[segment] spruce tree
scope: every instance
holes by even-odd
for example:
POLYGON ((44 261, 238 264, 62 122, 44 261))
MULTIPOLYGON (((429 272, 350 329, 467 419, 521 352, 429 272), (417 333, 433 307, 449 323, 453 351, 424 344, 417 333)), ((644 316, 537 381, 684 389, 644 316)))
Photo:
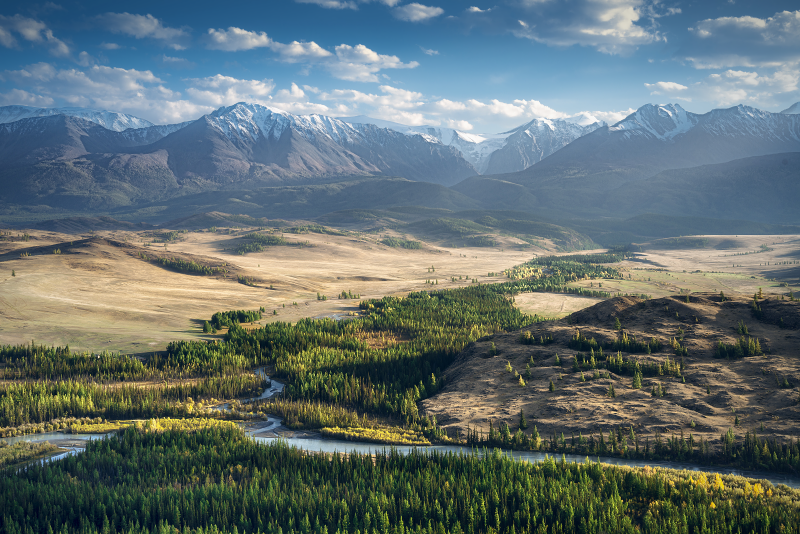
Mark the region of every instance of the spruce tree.
POLYGON ((552 392, 556 389, 555 388, 554 384, 551 379, 551 381, 549 383, 549 391, 552 392))
POLYGON ((520 415, 519 428, 523 430, 527 429, 528 428, 528 424, 525 418, 523 410, 521 408, 520 413, 520 415))
POLYGON ((615 319, 614 326, 614 330, 616 330, 618 331, 622 329, 622 326, 620 321, 618 317, 616 318, 615 319))

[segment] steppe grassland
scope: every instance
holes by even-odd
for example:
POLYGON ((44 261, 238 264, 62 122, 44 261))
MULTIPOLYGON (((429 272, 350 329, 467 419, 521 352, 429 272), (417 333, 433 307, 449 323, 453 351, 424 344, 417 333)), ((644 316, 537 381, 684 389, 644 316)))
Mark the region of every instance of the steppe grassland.
POLYGON ((69 253, 69 243, 92 236, 30 231, 31 241, 0 241, 0 345, 35 342, 95 351, 110 350, 139 354, 163 349, 168 342, 178 339, 196 339, 202 336, 202 322, 219 310, 266 308, 266 320, 296 321, 300 318, 346 314, 357 309, 357 300, 341 300, 336 297, 345 290, 364 298, 406 294, 411 291, 469 285, 471 277, 485 283, 505 278, 486 276, 530 259, 530 251, 494 248, 452 249, 427 244, 422 250, 407 250, 379 245, 377 236, 363 235, 336 236, 316 234, 286 235, 286 240, 308 241, 311 247, 268 247, 264 252, 239 255, 234 251, 238 237, 247 232, 188 232, 178 242, 145 244, 153 239, 136 232, 102 232, 94 236, 128 242, 152 257, 184 252, 237 266, 247 275, 262 281, 252 288, 233 280, 177 273, 146 262, 120 248, 101 243, 69 253), (35 247, 39 251, 24 259, 20 254, 35 247), (317 292, 328 297, 326 301, 317 300, 317 292))
MULTIPOLYGON (((235 254, 237 239, 247 231, 187 232, 176 242, 154 244, 148 234, 133 232, 105 232, 94 235, 133 244, 152 256, 186 253, 238 266, 240 270, 260 281, 256 288, 215 277, 186 275, 142 261, 113 246, 99 244, 71 254, 64 245, 89 236, 81 236, 30 231, 31 241, 0 242, 0 263, 4 272, 0 279, 0 344, 14 344, 32 341, 84 350, 111 350, 137 354, 162 349, 170 340, 202 338, 201 323, 219 310, 266 308, 265 320, 295 321, 303 317, 342 316, 357 312, 357 301, 336 298, 344 290, 365 298, 406 294, 410 291, 466 286, 474 278, 482 283, 503 282, 502 270, 530 259, 540 249, 498 248, 450 248, 426 242, 422 250, 391 248, 379 243, 379 236, 356 233, 344 236, 313 234, 285 234, 288 241, 309 241, 310 247, 268 247, 263 253, 235 254), (63 254, 41 253, 20 259, 19 253, 33 247, 64 248, 63 254), (317 292, 328 297, 326 301, 317 300, 317 292)), ((800 239, 796 236, 709 236, 708 248, 648 250, 621 264, 631 279, 596 282, 582 281, 571 284, 620 294, 645 294, 658 297, 689 292, 718 292, 752 294, 762 287, 765 293, 786 293, 789 289, 768 278, 788 279, 797 292, 800 264, 779 265, 775 263, 800 259, 800 239), (772 250, 748 255, 765 244, 772 250), (732 248, 712 248, 720 243, 732 248)), ((515 296, 515 304, 526 312, 556 319, 597 303, 599 299, 564 294, 532 293, 515 296)))

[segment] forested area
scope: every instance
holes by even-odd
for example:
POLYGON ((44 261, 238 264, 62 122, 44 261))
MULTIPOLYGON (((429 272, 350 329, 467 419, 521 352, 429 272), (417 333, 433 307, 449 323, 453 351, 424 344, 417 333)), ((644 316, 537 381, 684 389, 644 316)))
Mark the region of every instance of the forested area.
POLYGON ((594 463, 565 463, 552 459, 536 464, 515 461, 494 453, 466 455, 386 452, 375 455, 309 455, 280 443, 264 446, 246 438, 240 430, 221 424, 187 431, 154 422, 107 439, 88 444, 86 452, 51 464, 32 466, 14 477, 0 477, 0 526, 7 533, 179 532, 347 533, 439 534, 444 533, 584 533, 748 532, 775 533, 800 531, 799 491, 735 477, 650 469, 637 470, 594 463))

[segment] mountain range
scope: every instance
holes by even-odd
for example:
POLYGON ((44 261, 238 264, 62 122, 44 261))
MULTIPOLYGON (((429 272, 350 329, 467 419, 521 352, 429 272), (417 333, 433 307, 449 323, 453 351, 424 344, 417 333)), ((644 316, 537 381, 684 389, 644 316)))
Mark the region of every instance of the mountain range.
MULTIPOLYGON (((794 208, 800 198, 797 157, 800 147, 800 102, 778 114, 742 105, 695 115, 676 104, 646 105, 614 125, 599 123, 584 126, 561 120, 536 119, 502 134, 481 135, 435 126, 408 126, 365 117, 303 116, 256 104, 241 103, 221 108, 194 121, 160 126, 127 114, 77 108, 0 107, 0 205, 35 205, 76 211, 120 209, 213 191, 238 191, 347 181, 368 184, 373 199, 374 181, 358 182, 361 178, 381 176, 403 178, 386 189, 399 198, 419 198, 414 182, 426 182, 453 190, 432 195, 467 208, 513 209, 534 212, 597 216, 610 212, 624 217, 664 209, 694 216, 713 205, 721 217, 732 194, 750 198, 760 208, 753 220, 798 222, 794 208), (779 204, 781 209, 769 209, 770 202, 779 204), (690 191, 695 201, 685 200, 690 191)), ((362 185, 345 190, 353 194, 366 188, 362 185)), ((392 205, 392 198, 382 198, 381 205, 392 205)))

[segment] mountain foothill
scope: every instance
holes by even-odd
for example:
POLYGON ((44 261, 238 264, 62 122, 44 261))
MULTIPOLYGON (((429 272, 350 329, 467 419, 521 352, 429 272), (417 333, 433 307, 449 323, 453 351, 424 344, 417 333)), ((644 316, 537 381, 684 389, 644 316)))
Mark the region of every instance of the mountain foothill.
POLYGON ((239 212, 262 217, 271 216, 272 206, 308 205, 315 197, 331 204, 314 207, 314 216, 342 209, 365 209, 410 205, 453 210, 517 210, 550 219, 628 218, 643 214, 747 220, 773 224, 799 223, 800 172, 800 104, 777 114, 742 105, 701 114, 690 113, 677 104, 645 105, 618 123, 581 125, 561 120, 535 119, 503 134, 480 135, 436 126, 409 126, 363 117, 302 116, 256 104, 240 103, 219 109, 196 120, 172 125, 160 125, 123 113, 75 108, 0 107, 0 211, 18 213, 33 209, 58 214, 140 214, 149 206, 179 204, 209 211, 224 209, 217 202, 239 203, 239 212))

